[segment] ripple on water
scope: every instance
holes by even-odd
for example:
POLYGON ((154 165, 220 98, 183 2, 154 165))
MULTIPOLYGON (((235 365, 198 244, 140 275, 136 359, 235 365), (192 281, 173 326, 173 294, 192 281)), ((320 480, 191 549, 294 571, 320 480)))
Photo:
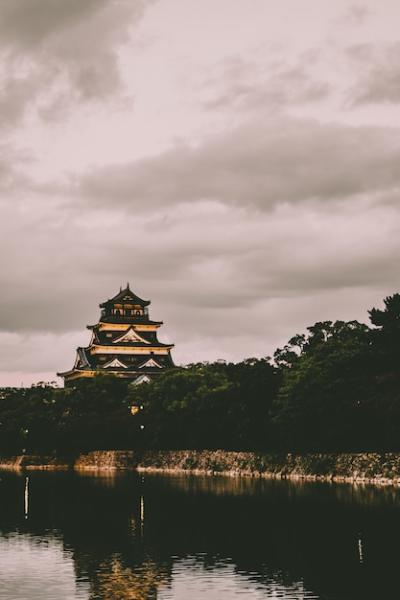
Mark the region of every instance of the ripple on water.
POLYGON ((158 600, 205 600, 233 600, 237 598, 247 597, 255 600, 276 599, 281 598, 287 600, 318 600, 319 596, 305 589, 302 581, 289 584, 279 583, 280 574, 271 574, 261 580, 259 572, 246 573, 236 569, 234 565, 228 560, 219 560, 210 567, 204 564, 203 556, 194 556, 176 560, 172 572, 171 584, 169 589, 159 591, 158 600))
POLYGON ((239 598, 298 600, 372 600, 398 597, 398 557, 400 549, 400 491, 394 489, 389 496, 385 491, 321 484, 293 485, 287 482, 239 481, 228 479, 191 479, 156 477, 141 478, 129 473, 108 478, 67 473, 31 473, 27 489, 25 478, 11 473, 1 475, 0 496, 0 600, 162 600, 235 600, 239 598))
POLYGON ((64 551, 62 543, 58 539, 36 537, 26 534, 13 534, 0 538, 0 563, 1 567, 0 586, 0 598, 6 600, 87 600, 89 596, 86 584, 82 583, 77 584, 72 556, 64 551))

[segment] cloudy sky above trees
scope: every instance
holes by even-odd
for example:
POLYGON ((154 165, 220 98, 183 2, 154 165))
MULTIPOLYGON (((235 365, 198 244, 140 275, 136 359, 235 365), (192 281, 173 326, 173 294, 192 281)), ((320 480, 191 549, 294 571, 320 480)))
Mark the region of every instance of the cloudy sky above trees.
POLYGON ((112 296, 128 279, 136 293, 152 300, 152 317, 166 321, 160 339, 177 343, 173 356, 177 363, 271 355, 276 347, 317 320, 366 318, 366 311, 399 288, 400 227, 399 210, 400 164, 400 6, 396 0, 327 2, 319 0, 146 0, 2 0, 0 7, 1 86, 0 91, 0 225, 1 229, 0 386, 54 379, 56 371, 72 367, 75 346, 88 344, 86 324, 98 321, 98 303, 112 296))

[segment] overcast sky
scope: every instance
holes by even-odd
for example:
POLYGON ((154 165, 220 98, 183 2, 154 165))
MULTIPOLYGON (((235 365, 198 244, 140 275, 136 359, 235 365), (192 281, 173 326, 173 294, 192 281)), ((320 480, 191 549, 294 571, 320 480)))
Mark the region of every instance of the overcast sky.
POLYGON ((400 6, 398 0, 352 2, 348 0, 134 0, 0 0, 1 85, 0 90, 0 225, 1 229, 0 386, 55 379, 55 372, 72 367, 76 347, 90 341, 85 325, 99 320, 98 303, 114 295, 127 280, 138 295, 152 300, 151 317, 165 321, 159 340, 176 344, 173 355, 176 363, 270 355, 287 339, 317 321, 326 319, 367 320, 367 309, 381 304, 383 297, 399 290, 400 227, 399 210, 400 166, 400 6))

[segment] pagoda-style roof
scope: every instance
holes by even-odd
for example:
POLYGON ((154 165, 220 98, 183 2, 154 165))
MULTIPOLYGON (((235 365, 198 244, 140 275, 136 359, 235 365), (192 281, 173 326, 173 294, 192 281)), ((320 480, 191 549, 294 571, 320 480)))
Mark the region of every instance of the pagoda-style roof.
POLYGON ((118 348, 115 348, 115 353, 95 355, 90 354, 90 346, 85 348, 81 347, 77 348, 77 354, 74 366, 71 370, 65 372, 57 373, 58 376, 67 377, 75 373, 113 373, 124 372, 128 374, 156 373, 168 368, 175 367, 170 354, 158 356, 151 353, 144 356, 140 354, 136 356, 133 363, 127 356, 122 355, 118 352, 118 348), (102 362, 101 357, 106 358, 102 362))
POLYGON ((129 282, 127 285, 125 289, 121 289, 114 297, 100 304, 100 308, 105 308, 116 303, 130 303, 139 305, 145 307, 149 305, 150 301, 142 299, 130 290, 129 282))
POLYGON ((75 364, 72 369, 58 374, 64 378, 66 385, 78 378, 85 377, 92 377, 101 373, 110 373, 120 377, 130 379, 135 382, 146 381, 167 369, 175 367, 170 352, 174 345, 161 343, 157 337, 157 330, 164 322, 150 320, 147 307, 151 302, 141 298, 134 293, 127 284, 126 288, 120 290, 114 297, 100 304, 102 310, 99 323, 87 326, 92 332, 91 340, 88 346, 77 348, 75 364))

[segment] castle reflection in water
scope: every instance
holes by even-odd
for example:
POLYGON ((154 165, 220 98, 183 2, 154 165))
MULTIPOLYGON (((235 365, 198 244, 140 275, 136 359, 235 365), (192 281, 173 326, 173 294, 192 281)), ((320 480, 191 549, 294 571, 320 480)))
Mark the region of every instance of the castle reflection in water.
POLYGON ((164 477, 129 474, 21 473, 2 473, 0 483, 0 558, 2 569, 0 597, 15 600, 60 600, 108 600, 206 598, 228 600, 247 594, 254 598, 321 599, 396 597, 396 559, 399 550, 400 528, 400 492, 396 489, 314 483, 296 484, 279 481, 201 477, 164 477))

